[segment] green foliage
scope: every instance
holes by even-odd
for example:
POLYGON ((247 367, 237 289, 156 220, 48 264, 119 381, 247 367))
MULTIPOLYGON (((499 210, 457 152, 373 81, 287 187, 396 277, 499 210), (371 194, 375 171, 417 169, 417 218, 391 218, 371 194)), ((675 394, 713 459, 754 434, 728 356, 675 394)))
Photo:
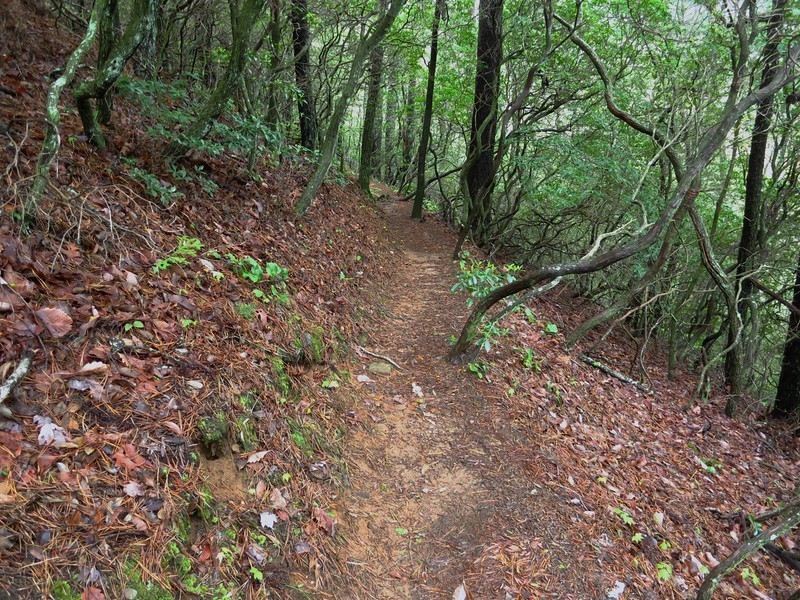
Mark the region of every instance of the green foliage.
POLYGON ((643 535, 641 532, 637 532, 631 537, 631 541, 635 544, 641 543, 643 539, 643 535))
POLYGON ((144 326, 143 322, 139 320, 135 320, 135 321, 128 323, 127 322, 124 326, 124 330, 125 332, 129 332, 134 329, 140 329, 144 328, 144 326))
POLYGON ((469 371, 475 375, 480 379, 483 379, 487 373, 489 368, 489 365, 482 361, 479 360, 468 363, 467 367, 469 371))
POLYGON ((618 516, 622 522, 629 526, 633 526, 635 522, 632 516, 626 511, 620 508, 616 508, 613 513, 618 516))
POLYGON ((661 562, 656 564, 657 572, 657 577, 660 582, 665 582, 672 578, 673 573, 673 569, 671 564, 667 562, 661 562))
POLYGON ((530 369, 532 368, 538 372, 542 370, 539 362, 536 358, 535 352, 530 348, 528 347, 523 350, 522 354, 521 359, 522 364, 525 369, 530 369))
POLYGON ((70 582, 62 580, 54 581, 51 586, 50 592, 52 596, 53 600, 81 600, 81 594, 74 590, 70 582))
POLYGON ((121 162, 128 166, 128 173, 130 177, 139 182, 145 189, 145 193, 149 196, 158 199, 163 206, 169 206, 174 200, 184 196, 175 185, 161 179, 152 173, 137 166, 135 159, 125 157, 121 157, 121 162))
POLYGON ((256 315, 256 309, 254 304, 250 303, 245 303, 237 302, 235 305, 235 310, 238 315, 248 320, 254 319, 256 315))
POLYGON ((188 258, 196 257, 198 253, 202 250, 203 246, 199 239, 185 236, 178 236, 178 244, 175 250, 166 258, 157 260, 153 268, 153 272, 157 274, 169 268, 174 265, 188 265, 188 258))
POLYGON ((459 256, 459 271, 456 284, 451 288, 451 292, 465 291, 471 295, 467 302, 467 306, 471 307, 474 303, 489 294, 493 289, 516 280, 516 274, 521 270, 520 266, 512 264, 506 265, 503 270, 490 261, 484 261, 473 259, 468 251, 463 251, 459 256))
POLYGON ((549 323, 544 327, 545 332, 549 334, 550 335, 555 335, 559 332, 557 325, 553 323, 549 323))

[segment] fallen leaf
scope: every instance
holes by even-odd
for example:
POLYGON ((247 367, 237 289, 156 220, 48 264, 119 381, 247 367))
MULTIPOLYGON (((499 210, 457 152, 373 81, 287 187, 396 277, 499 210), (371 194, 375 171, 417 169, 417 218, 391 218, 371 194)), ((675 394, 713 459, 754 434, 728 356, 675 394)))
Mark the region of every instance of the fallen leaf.
POLYGON ((452 597, 453 600, 466 600, 467 596, 465 586, 463 583, 457 587, 454 591, 452 597))
POLYGON ((105 596, 103 592, 98 588, 94 586, 89 586, 84 589, 81 595, 81 600, 105 600, 105 596))
POLYGON ((262 527, 265 527, 270 529, 274 529, 274 526, 278 519, 274 513, 270 512, 262 512, 260 515, 260 522, 262 527))
POLYGON ((67 313, 60 309, 56 308, 43 308, 36 311, 36 315, 42 322, 50 333, 52 337, 57 338, 65 336, 71 329, 73 324, 73 320, 67 313))
POLYGON ((285 509, 287 506, 287 501, 279 490, 276 488, 271 491, 270 496, 270 501, 274 509, 285 509))
POLYGON ((125 485, 123 489, 126 494, 131 497, 144 496, 144 490, 141 485, 137 482, 132 481, 125 485))

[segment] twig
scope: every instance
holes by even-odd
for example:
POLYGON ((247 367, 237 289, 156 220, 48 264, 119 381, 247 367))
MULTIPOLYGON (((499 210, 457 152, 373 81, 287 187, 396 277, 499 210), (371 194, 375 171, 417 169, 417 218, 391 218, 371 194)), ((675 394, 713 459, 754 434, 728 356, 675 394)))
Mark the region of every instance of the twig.
MULTIPOLYGON (((25 352, 16 368, 6 380, 0 386, 0 405, 8 398, 16 387, 25 377, 32 363, 32 353, 25 352)), ((0 406, 0 413, 6 414, 8 410, 6 407, 0 406)))
POLYGON ((385 361, 400 370, 406 370, 396 362, 390 358, 383 355, 372 352, 360 346, 356 347, 363 352, 368 355, 385 361))
POLYGON ((652 389, 615 370, 609 366, 601 362, 584 355, 579 355, 578 357, 581 361, 602 371, 624 382, 634 386, 641 391, 651 395, 655 392, 652 389))

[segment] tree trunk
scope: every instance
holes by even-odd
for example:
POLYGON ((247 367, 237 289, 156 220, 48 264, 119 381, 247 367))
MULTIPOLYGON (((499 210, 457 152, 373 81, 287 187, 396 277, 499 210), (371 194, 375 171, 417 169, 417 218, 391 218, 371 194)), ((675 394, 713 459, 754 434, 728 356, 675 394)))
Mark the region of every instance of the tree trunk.
POLYGON ((28 199, 25 204, 23 218, 35 210, 49 181, 49 170, 52 163, 56 158, 60 144, 60 114, 58 106, 61 94, 64 88, 72 82, 78 67, 85 56, 93 45, 106 5, 107 0, 96 0, 90 17, 84 37, 69 58, 63 72, 52 84, 47 96, 45 110, 47 121, 45 135, 41 150, 37 160, 35 179, 28 199))
POLYGON ((340 127, 351 99, 357 89, 362 67, 368 56, 385 36, 406 0, 393 0, 386 14, 376 22, 370 34, 362 40, 351 63, 350 71, 337 101, 327 129, 320 153, 320 162, 295 206, 296 213, 302 215, 307 211, 323 182, 333 159, 340 127))
MULTIPOLYGON (((120 37, 120 28, 118 4, 117 0, 109 0, 103 13, 98 33, 99 37, 97 67, 97 71, 100 71, 111 57, 114 49, 114 40, 120 37)), ((101 125, 109 125, 113 109, 113 98, 107 93, 105 93, 97 99, 98 120, 101 125)))
MULTIPOLYGON (((788 330, 775 402, 772 415, 776 417, 784 418, 795 415, 800 406, 800 314, 790 310, 788 330)), ((800 257, 799 255, 795 276, 792 304, 800 309, 800 257)))
POLYGON ((293 46, 295 65, 295 74, 296 84, 300 92, 298 99, 298 108, 301 145, 309 150, 315 150, 317 146, 317 124, 315 100, 311 75, 311 34, 308 19, 307 0, 293 0, 291 8, 291 17, 293 32, 293 46))
POLYGON ((495 173, 494 150, 497 119, 498 86, 502 59, 502 38, 503 0, 480 0, 479 7, 475 89, 471 125, 471 134, 467 155, 466 183, 469 195, 467 217, 467 223, 479 243, 486 241, 487 230, 491 219, 491 197, 495 173))
MULTIPOLYGON (((788 83, 796 78, 797 65, 800 60, 800 44, 789 49, 786 64, 779 70, 768 84, 736 101, 734 94, 738 92, 741 81, 736 73, 726 103, 726 108, 720 119, 703 137, 696 155, 678 180, 676 187, 657 221, 642 235, 623 245, 597 256, 537 269, 524 278, 497 288, 491 292, 476 305, 467 320, 456 343, 448 354, 449 360, 460 360, 466 355, 484 316, 493 305, 510 296, 532 288, 543 281, 572 274, 583 274, 597 271, 630 257, 653 244, 667 225, 671 223, 676 213, 687 198, 693 180, 700 175, 726 138, 729 131, 747 110, 765 98, 773 95, 788 83)), ((607 94, 607 104, 614 107, 607 94)))
POLYGON ((384 162, 382 166, 382 176, 383 180, 390 184, 394 184, 396 180, 398 130, 397 123, 398 113, 397 94, 396 96, 397 81, 396 68, 389 68, 387 74, 387 85, 385 86, 386 110, 384 137, 384 162))
MULTIPOLYGON (((75 91, 75 100, 85 133, 91 143, 100 148, 106 148, 106 142, 98 120, 98 116, 91 101, 95 98, 102 107, 105 97, 120 75, 124 66, 136 50, 144 37, 144 32, 154 27, 157 0, 136 0, 131 9, 130 19, 120 40, 112 48, 107 49, 108 57, 98 69, 93 79, 82 83, 75 91)), ((116 2, 112 0, 112 5, 105 10, 100 29, 107 25, 113 28, 113 9, 116 2), (112 16, 108 18, 109 11, 112 16)), ((110 121, 110 113, 103 118, 110 121)), ((105 109, 110 110, 109 104, 105 104, 105 109)))
MULTIPOLYGON (((759 266, 764 240, 764 205, 762 199, 763 176, 773 105, 773 95, 761 100, 758 104, 753 128, 746 180, 744 212, 737 260, 735 282, 739 297, 737 307, 742 324, 742 344, 744 352, 739 354, 744 362, 736 364, 734 353, 727 354, 725 365, 725 377, 731 396, 739 396, 745 385, 745 364, 752 364, 753 357, 747 352, 748 340, 755 340, 760 333, 754 329, 753 313, 756 309, 753 301, 754 289, 750 276, 759 266)), ((772 8, 767 27, 767 41, 762 52, 763 67, 761 77, 761 87, 765 86, 774 76, 778 66, 780 36, 783 22, 786 0, 773 0, 772 8)), ((729 334, 728 345, 733 344, 729 334)))
MULTIPOLYGON (((376 118, 378 111, 383 63, 383 46, 379 43, 372 51, 370 61, 370 68, 369 79, 362 132, 358 182, 361 190, 371 197, 370 184, 374 159, 374 154, 377 149, 375 144, 376 118)), ((383 14, 386 10, 386 1, 382 0, 379 11, 383 14)))
POLYGON ((411 168, 413 158, 414 144, 413 126, 414 122, 414 110, 417 91, 417 84, 412 74, 412 78, 409 83, 406 99, 406 103, 400 136, 402 140, 401 162, 397 184, 400 190, 404 189, 410 178, 409 172, 411 168))
POLYGON ((445 8, 444 0, 436 0, 431 36, 431 47, 423 120, 417 165, 417 180, 413 206, 410 218, 422 218, 423 204, 425 192, 425 174, 426 160, 430 135, 436 70, 437 66, 438 50, 439 24, 445 8))
POLYGON ((199 111, 197 119, 183 133, 180 139, 170 144, 165 151, 165 157, 170 160, 186 153, 194 141, 203 138, 208 132, 213 122, 224 112, 226 104, 239 86, 246 62, 252 28, 258 20, 264 7, 266 0, 244 0, 240 8, 234 2, 230 2, 232 41, 232 46, 229 60, 225 73, 204 105, 199 111))

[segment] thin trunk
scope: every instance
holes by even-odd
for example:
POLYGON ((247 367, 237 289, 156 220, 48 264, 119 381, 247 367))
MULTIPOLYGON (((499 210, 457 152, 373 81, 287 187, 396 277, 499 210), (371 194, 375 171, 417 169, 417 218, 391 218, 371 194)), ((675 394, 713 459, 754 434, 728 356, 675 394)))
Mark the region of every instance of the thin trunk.
MULTIPOLYGON (((371 52, 369 79, 361 139, 359 171, 358 183, 360 188, 371 197, 370 184, 376 149, 375 140, 375 134, 383 66, 383 45, 379 43, 371 52)), ((380 7, 381 14, 385 13, 386 7, 385 0, 383 0, 380 7)))
POLYGON ((165 151, 165 157, 171 159, 179 157, 186 153, 194 142, 207 134, 213 122, 224 112, 226 105, 240 84, 246 62, 252 28, 258 20, 264 7, 266 0, 244 0, 240 8, 232 1, 230 5, 231 17, 232 45, 230 57, 225 73, 204 105, 199 111, 198 117, 183 133, 180 141, 176 141, 169 145, 165 151))
MULTIPOLYGON (((108 55, 96 72, 94 78, 79 85, 75 91, 75 100, 85 133, 91 143, 100 148, 106 148, 106 141, 98 120, 98 115, 92 103, 93 98, 101 106, 105 105, 105 109, 110 110, 109 105, 104 100, 107 94, 118 78, 127 62, 136 50, 144 37, 144 32, 152 28, 154 24, 157 0, 136 0, 132 6, 130 19, 120 40, 107 51, 108 55)), ((113 26, 113 16, 109 19, 103 18, 102 25, 113 26)), ((110 121, 110 113, 105 117, 110 121)))
POLYGON ((404 118, 402 122, 402 130, 400 136, 402 140, 401 165, 397 183, 400 189, 404 189, 410 178, 409 173, 412 164, 414 147, 414 136, 413 134, 414 112, 417 90, 416 80, 412 78, 410 81, 406 98, 406 106, 404 112, 404 118))
POLYGON ((308 18, 307 0, 293 0, 291 8, 291 17, 293 32, 293 47, 295 62, 295 74, 296 84, 300 92, 298 99, 298 107, 301 145, 309 150, 315 150, 317 146, 317 122, 315 100, 311 75, 311 33, 308 18))
POLYGON ((321 149, 319 164, 295 206, 295 210, 300 216, 307 211, 318 192, 332 163, 340 128, 351 99, 357 89, 362 67, 367 58, 374 48, 382 41, 404 4, 406 0, 393 0, 386 14, 375 23, 371 33, 360 43, 351 63, 351 68, 343 87, 330 120, 321 149))
MULTIPOLYGON (((753 301, 754 287, 749 277, 759 266, 764 240, 764 204, 762 200, 763 174, 773 107, 773 95, 758 102, 751 142, 746 181, 744 212, 737 261, 735 281, 739 296, 737 308, 746 336, 742 343, 747 348, 749 340, 757 339, 758 333, 751 325, 755 322, 753 312, 756 308, 753 301)), ((786 0, 773 0, 772 10, 767 27, 767 41, 762 53, 763 67, 761 78, 762 87, 773 78, 777 70, 779 54, 778 50, 786 0)), ((736 357, 731 353, 726 357, 725 370, 725 379, 733 396, 739 396, 745 385, 745 365, 733 363, 736 357)), ((752 363, 751 358, 746 351, 742 357, 748 365, 752 363)), ((733 342, 729 338, 728 345, 733 342)))
POLYGON ((93 45, 106 4, 107 0, 96 0, 87 27, 84 37, 68 59, 63 72, 52 84, 47 96, 45 110, 47 121, 45 136, 36 166, 36 173, 31 192, 24 208, 25 215, 35 211, 49 181, 49 168, 57 156, 60 145, 60 136, 59 132, 60 122, 59 102, 63 89, 73 81, 78 67, 93 45))
POLYGON ((428 75, 421 137, 419 146, 417 166, 417 180, 413 206, 410 218, 421 218, 422 214, 425 191, 425 169, 430 135, 438 53, 439 24, 445 9, 444 0, 436 0, 433 23, 431 31, 431 46, 430 61, 428 67, 428 75))
MULTIPOLYGON (((790 311, 788 329, 784 350, 781 369, 774 407, 772 412, 773 416, 783 418, 795 415, 800 407, 800 315, 796 312, 790 311)), ((792 304, 800 309, 800 257, 799 255, 795 276, 792 304)))

